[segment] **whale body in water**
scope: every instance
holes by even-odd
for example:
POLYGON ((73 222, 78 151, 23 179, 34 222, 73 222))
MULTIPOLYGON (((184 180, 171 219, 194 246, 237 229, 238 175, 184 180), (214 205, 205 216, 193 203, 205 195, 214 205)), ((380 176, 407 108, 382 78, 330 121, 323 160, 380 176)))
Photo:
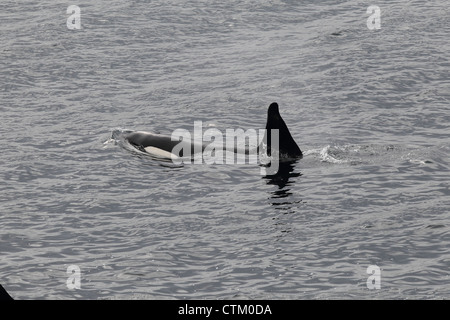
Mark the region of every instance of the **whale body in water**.
MULTIPOLYGON (((125 139, 138 150, 154 155, 172 159, 185 156, 183 153, 184 150, 189 150, 191 155, 199 151, 204 151, 208 144, 190 141, 186 141, 182 139, 178 140, 172 138, 172 136, 143 131, 133 131, 125 134, 125 139), (177 152, 173 152, 176 148, 177 152)), ((279 107, 277 103, 273 101, 268 108, 265 135, 264 141, 266 141, 266 153, 270 156, 274 148, 278 149, 280 156, 284 158, 297 159, 302 158, 303 154, 299 147, 293 138, 285 122, 279 112, 279 107), (272 130, 278 130, 278 136, 279 140, 277 144, 272 142, 272 130)), ((238 152, 238 148, 235 148, 234 152, 238 152)), ((256 148, 259 152, 260 145, 256 148)), ((246 149, 246 154, 250 151, 246 149)))

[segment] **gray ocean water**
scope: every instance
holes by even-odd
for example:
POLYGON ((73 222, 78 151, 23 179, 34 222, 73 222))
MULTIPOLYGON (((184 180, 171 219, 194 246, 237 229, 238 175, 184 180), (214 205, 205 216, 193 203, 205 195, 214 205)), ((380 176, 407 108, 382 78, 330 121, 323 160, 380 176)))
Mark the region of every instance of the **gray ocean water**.
POLYGON ((146 1, 142 0, 94 1, 2 1, 0 5, 0 134, 0 282, 15 299, 450 299, 450 125, 450 19, 448 1, 250 1, 146 1), (263 177, 257 164, 189 165, 175 166, 131 152, 111 136, 119 130, 152 130, 167 134, 178 128, 192 130, 195 121, 203 121, 205 128, 258 129, 265 127, 267 106, 277 100, 282 115, 305 156, 276 177, 263 177), (67 28, 67 6, 79 5, 81 30, 67 28), (380 29, 370 30, 367 25, 369 5, 380 6, 380 29), (69 289, 67 268, 78 265, 80 289, 69 289), (368 266, 379 267, 378 289, 368 286, 368 266))

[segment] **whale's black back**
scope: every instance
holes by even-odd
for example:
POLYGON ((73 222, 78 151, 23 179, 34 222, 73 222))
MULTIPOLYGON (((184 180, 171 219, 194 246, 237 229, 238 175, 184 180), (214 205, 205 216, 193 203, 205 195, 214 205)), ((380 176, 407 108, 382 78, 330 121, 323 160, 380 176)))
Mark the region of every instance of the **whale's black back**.
POLYGON ((303 155, 300 149, 294 139, 293 139, 285 122, 280 115, 279 110, 278 104, 275 102, 269 106, 268 111, 266 127, 267 143, 267 151, 268 155, 271 155, 271 129, 279 129, 279 151, 281 155, 293 158, 301 158, 303 155))

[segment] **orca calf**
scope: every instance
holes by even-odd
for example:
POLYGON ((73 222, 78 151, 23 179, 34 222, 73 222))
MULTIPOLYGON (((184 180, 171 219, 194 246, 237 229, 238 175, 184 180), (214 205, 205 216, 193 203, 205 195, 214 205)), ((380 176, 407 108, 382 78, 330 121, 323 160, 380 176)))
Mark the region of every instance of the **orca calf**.
MULTIPOLYGON (((162 157, 175 159, 173 158, 183 157, 183 150, 190 150, 192 155, 196 152, 203 151, 209 144, 180 140, 173 141, 171 136, 142 131, 135 131, 124 134, 125 139, 138 150, 162 157), (176 146, 181 151, 177 154, 172 152, 176 146)), ((279 144, 279 152, 282 158, 298 159, 303 157, 300 149, 292 137, 285 122, 282 118, 279 112, 279 108, 277 103, 273 101, 268 108, 266 128, 267 154, 270 156, 272 152, 271 133, 271 129, 279 129, 279 144)), ((237 152, 237 147, 233 152, 237 152)), ((257 147, 259 152, 260 146, 257 147)))
POLYGON ((13 299, 8 293, 2 286, 0 283, 0 300, 13 300, 13 299))

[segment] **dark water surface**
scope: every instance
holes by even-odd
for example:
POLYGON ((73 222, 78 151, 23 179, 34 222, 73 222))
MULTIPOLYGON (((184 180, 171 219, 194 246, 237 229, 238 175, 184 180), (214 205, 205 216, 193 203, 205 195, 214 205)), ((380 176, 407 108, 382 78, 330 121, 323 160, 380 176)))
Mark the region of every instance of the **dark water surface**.
POLYGON ((81 30, 69 30, 66 25, 68 3, 55 1, 3 1, 0 5, 0 99, 2 150, 0 158, 0 282, 16 299, 230 299, 450 299, 450 189, 449 143, 450 69, 449 14, 447 1, 381 1, 381 30, 368 30, 366 1, 195 1, 120 1, 81 2, 81 30), (240 164, 173 166, 132 152, 110 137, 117 129, 153 130, 168 134, 179 128, 193 130, 194 121, 203 121, 205 128, 264 128, 267 108, 272 101, 278 101, 281 113, 306 157, 285 167, 279 177, 261 177, 259 165, 240 164), (69 290, 66 285, 68 266, 77 265, 81 271, 81 289, 69 290), (369 290, 367 267, 373 265, 381 269, 381 289, 369 290))

